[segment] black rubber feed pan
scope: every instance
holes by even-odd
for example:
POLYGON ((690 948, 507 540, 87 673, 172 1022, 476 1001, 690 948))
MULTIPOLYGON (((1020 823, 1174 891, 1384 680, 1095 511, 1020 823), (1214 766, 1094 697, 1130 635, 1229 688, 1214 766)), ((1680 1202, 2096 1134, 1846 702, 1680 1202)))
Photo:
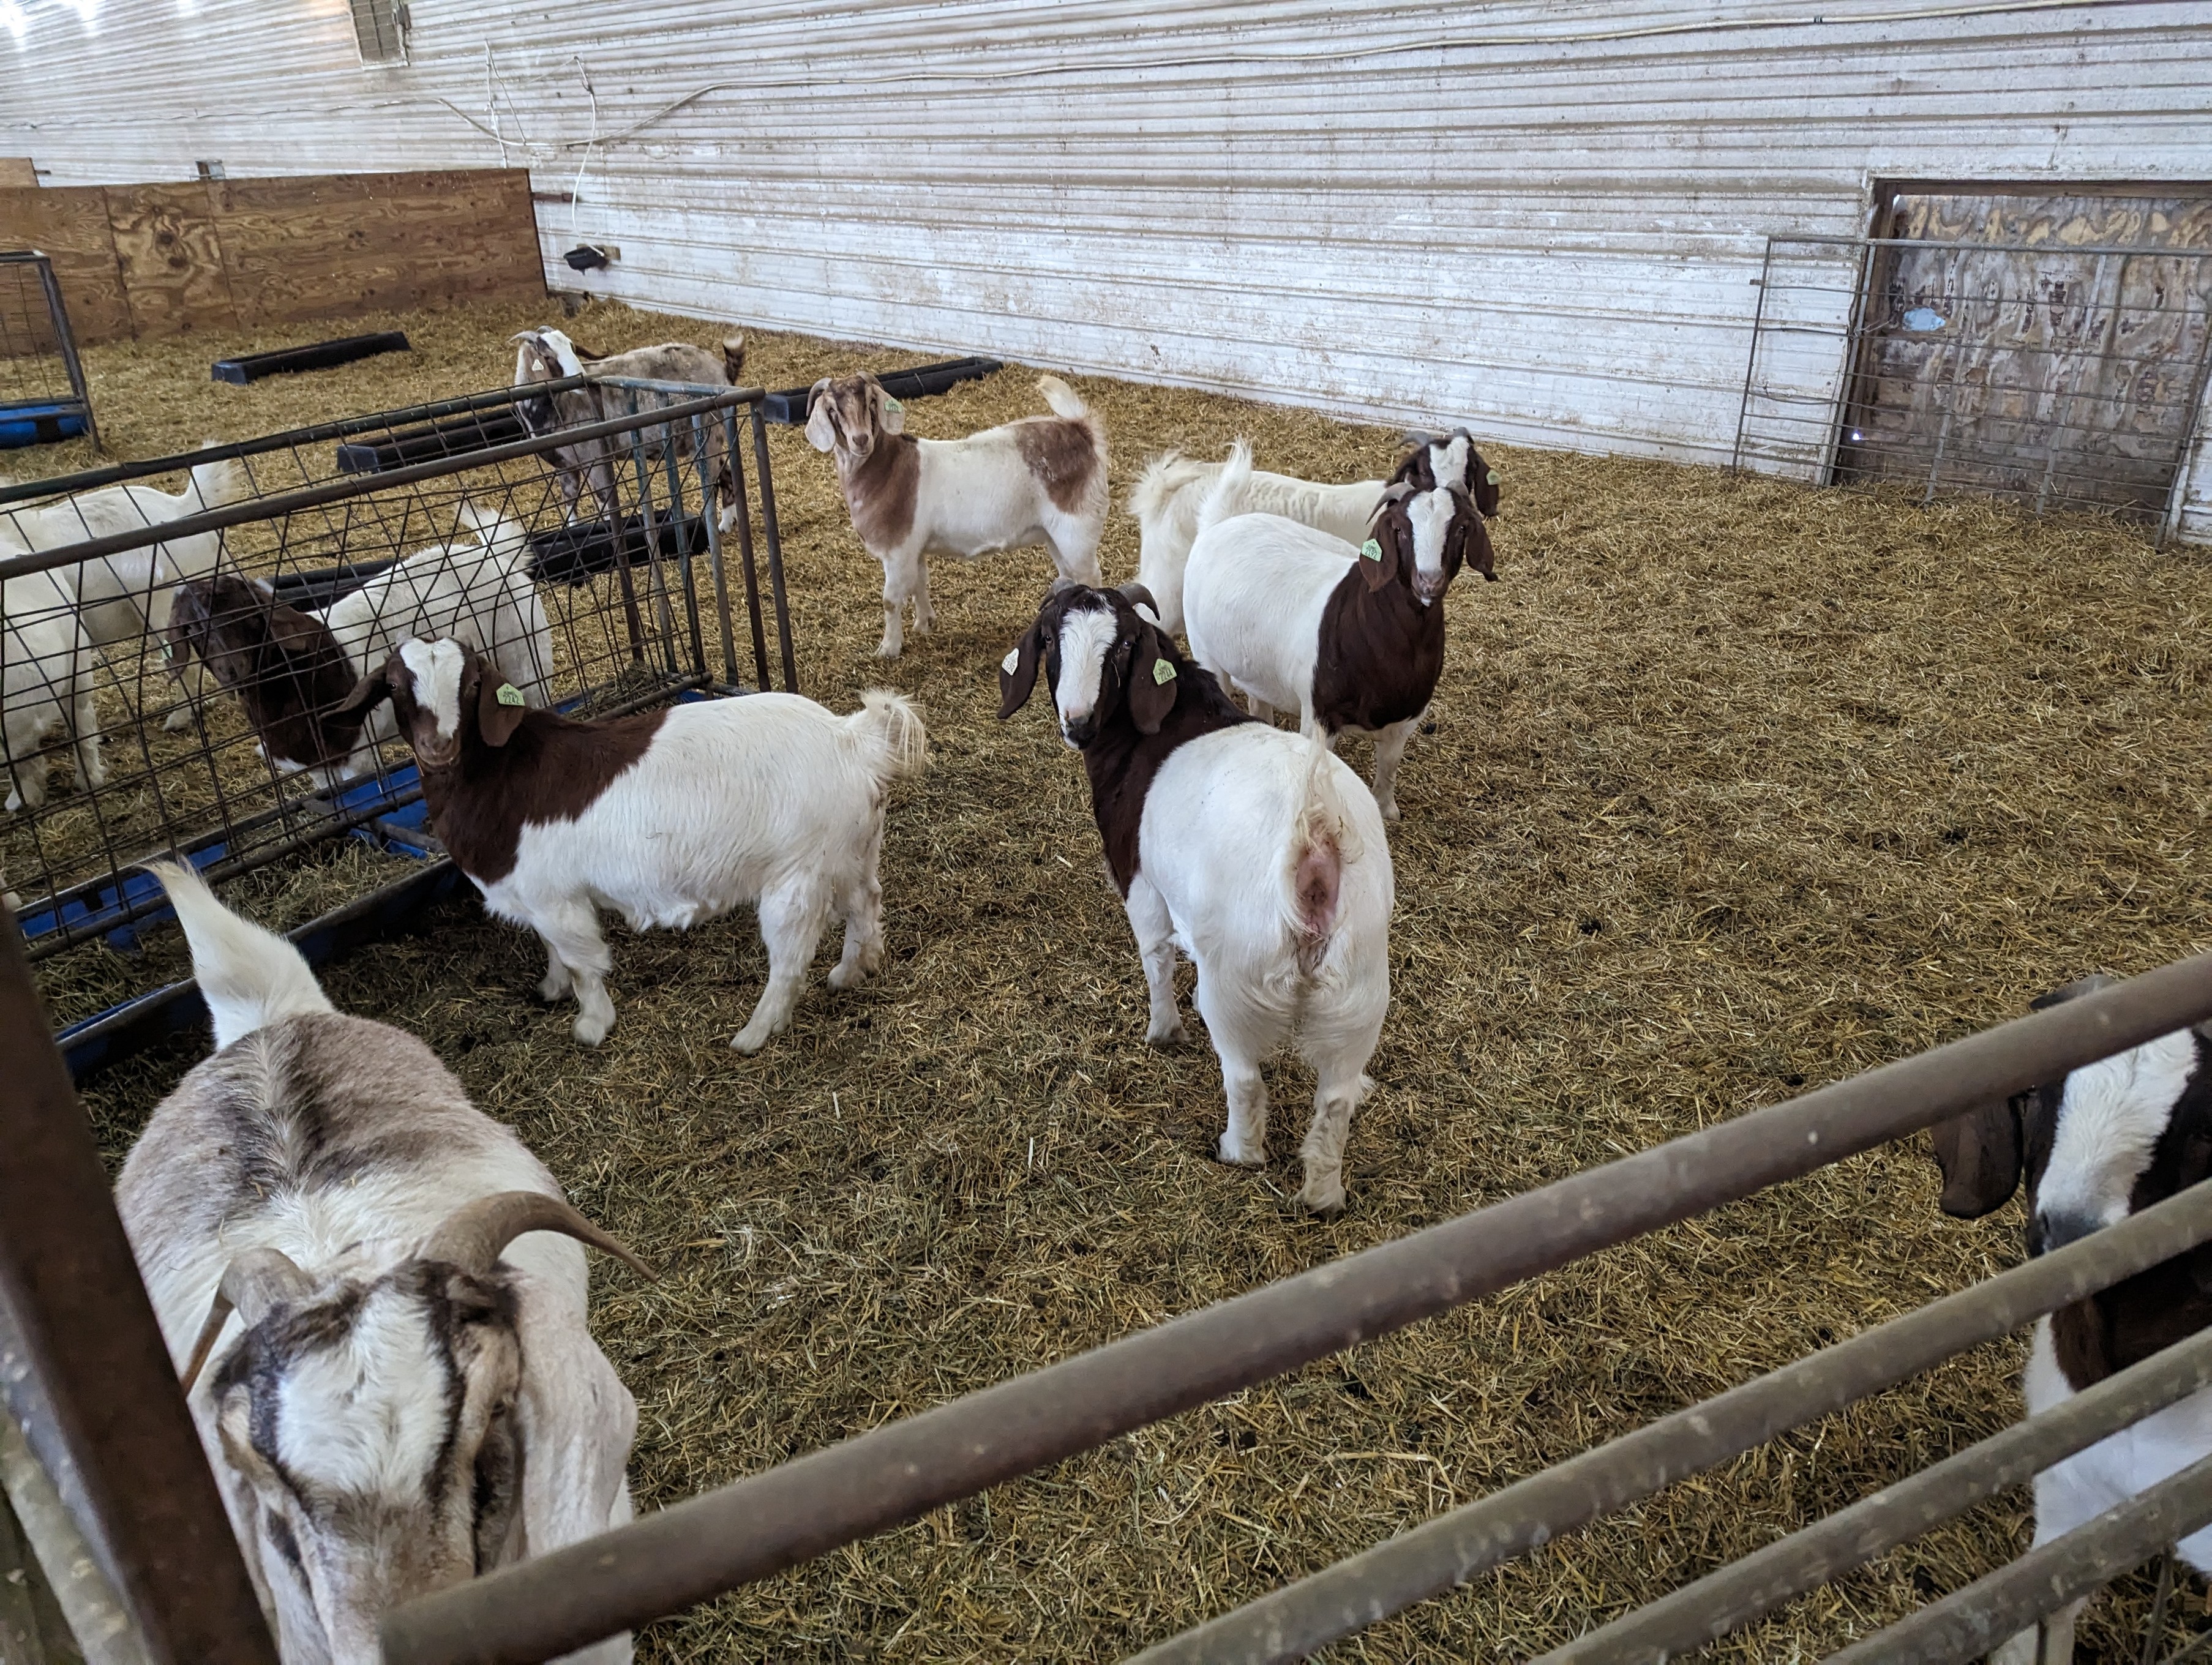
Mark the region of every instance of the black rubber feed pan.
POLYGON ((276 599, 301 611, 320 611, 398 563, 395 558, 323 568, 282 573, 267 581, 276 599))
MULTIPOLYGON (((606 521, 602 519, 531 533, 531 575, 537 582, 580 586, 617 566, 618 547, 606 521)), ((705 519, 689 515, 681 521, 681 548, 676 526, 667 513, 657 512, 653 515, 653 542, 661 557, 672 559, 702 553, 709 547, 705 519)), ((633 562, 644 561, 649 554, 643 516, 625 515, 620 526, 621 548, 633 562)))
MULTIPOLYGON (((1000 361, 983 357, 968 357, 882 374, 877 378, 890 396, 902 400, 940 393, 958 383, 987 376, 1004 368, 1000 361)), ((805 423, 811 386, 774 392, 764 396, 761 408, 766 420, 787 425, 805 423)))
POLYGON ((270 375, 333 368, 384 353, 411 350, 404 333, 392 331, 358 336, 216 361, 211 367, 212 380, 242 386, 270 375))
POLYGON ((374 473, 522 441, 531 436, 511 406, 463 415, 441 422, 397 431, 380 441, 363 441, 340 444, 336 452, 337 468, 341 474, 374 473))

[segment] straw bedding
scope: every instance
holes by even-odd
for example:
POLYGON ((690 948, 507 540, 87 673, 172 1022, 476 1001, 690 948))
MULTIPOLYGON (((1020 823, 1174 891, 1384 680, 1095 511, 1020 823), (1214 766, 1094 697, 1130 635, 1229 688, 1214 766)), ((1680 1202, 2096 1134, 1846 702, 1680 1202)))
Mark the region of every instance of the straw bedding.
MULTIPOLYGON (((841 710, 877 683, 915 695, 933 732, 933 769, 893 803, 884 863, 890 954, 882 978, 842 997, 813 982, 792 1032, 750 1060, 728 1051, 765 969, 750 915, 681 935, 615 933, 617 1030, 592 1053, 532 1000, 537 948, 465 900, 325 973, 333 999, 422 1033, 490 1112, 511 1121, 590 1212, 662 1267, 657 1285, 599 1264, 597 1328, 642 1407, 633 1478, 647 1510, 1219 1298, 1993 1022, 2090 968, 2137 971, 2202 945, 2211 580, 2198 557, 2094 522, 2030 522, 1984 505, 1917 506, 1666 465, 1500 448, 1499 583, 1457 585, 1436 732, 1416 740, 1401 777, 1393 1009, 1352 1139, 1346 1215, 1311 1220, 1289 1205, 1310 1079, 1278 1066, 1273 1165, 1252 1174, 1211 1160, 1224 1109, 1210 1051, 1148 1052, 1140 967, 1099 860, 1079 769, 1037 709, 995 723, 995 668, 1048 577, 1037 553, 934 568, 940 628, 889 666, 874 661, 879 571, 853 539, 827 459, 774 432, 804 690, 841 710)), ((1137 1435, 647 1631, 646 1659, 1058 1659, 1114 1657, 1634 1425, 1987 1275, 2019 1255, 2017 1206, 1978 1226, 1939 1217, 1927 1157, 1914 1147, 1875 1152, 1137 1435)), ((1992 1346, 1674 1490, 1340 1650, 1373 1661, 1525 1656, 1996 1430, 2016 1415, 2017 1346, 1992 1346)), ((520 313, 483 308, 359 323, 409 330, 416 352, 238 390, 206 382, 205 361, 274 337, 98 348, 88 354, 104 429, 136 455, 498 384, 520 313)), ((1241 431, 1267 467, 1328 479, 1382 471, 1392 434, 1216 396, 1083 380, 1113 434, 1117 502, 1146 457, 1171 444, 1215 456, 1241 431)), ((1992 1566, 2026 1542, 2017 1497, 1932 1534, 1716 1650, 1717 1658, 1812 1658, 1992 1566)), ((186 1044, 98 1077, 85 1098, 112 1158, 200 1048, 186 1044)), ((908 405, 915 431, 945 435, 1043 408, 1024 370, 908 405)), ((755 334, 751 375, 773 386, 925 357, 755 334)), ((572 327, 601 350, 712 328, 596 307, 572 327)), ((2083 1657, 2118 1657, 2146 1603, 2141 1578, 2092 1609, 2083 1657)), ((270 918, 307 905, 297 871, 233 892, 270 918)), ((1103 556, 1112 578, 1134 572, 1136 527, 1117 513, 1103 556)))

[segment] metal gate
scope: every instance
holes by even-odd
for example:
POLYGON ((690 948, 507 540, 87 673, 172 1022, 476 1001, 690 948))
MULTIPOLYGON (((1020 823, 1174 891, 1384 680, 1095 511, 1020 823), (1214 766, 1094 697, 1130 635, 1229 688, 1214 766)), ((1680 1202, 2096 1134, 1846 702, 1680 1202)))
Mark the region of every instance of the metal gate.
POLYGON ((2161 544, 2179 523, 2198 443, 2207 368, 2212 367, 2212 250, 1802 235, 1769 238, 1760 278, 1733 461, 1826 484, 1899 488, 1924 502, 1954 491, 2009 498, 2036 512, 2100 512, 2154 527, 2161 544))
MULTIPOLYGON (((603 716, 683 697, 797 683, 759 391, 580 377, 393 411, 0 490, 1 670, 6 678, 0 866, 33 962, 100 944, 128 948, 167 902, 142 863, 173 853, 220 884, 351 834, 358 860, 325 867, 303 902, 321 924, 374 908, 378 885, 408 887, 426 859, 452 882, 424 814, 411 753, 372 732, 302 767, 301 731, 402 634, 475 635, 536 703, 603 716), (604 417, 532 437, 514 410, 521 400, 589 387, 604 417), (560 464, 582 457, 583 514, 571 519, 560 464)), ((111 954, 46 982, 73 1060, 149 993, 126 961, 111 954)))
POLYGON ((0 449, 52 442, 85 434, 99 442, 88 389, 60 289, 47 256, 35 251, 0 252, 0 449))

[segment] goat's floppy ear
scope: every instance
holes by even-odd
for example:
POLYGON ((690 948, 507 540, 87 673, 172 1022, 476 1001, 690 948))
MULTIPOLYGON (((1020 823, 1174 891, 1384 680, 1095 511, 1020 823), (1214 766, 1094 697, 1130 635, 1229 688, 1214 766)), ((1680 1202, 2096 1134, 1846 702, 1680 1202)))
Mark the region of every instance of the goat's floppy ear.
POLYGON ((1479 513, 1468 518, 1464 557, 1466 563, 1480 573, 1486 581, 1497 581, 1494 568, 1494 549, 1482 518, 1479 513))
POLYGON ((807 420, 805 430, 808 441, 818 452, 828 453, 835 448, 836 432, 826 396, 830 382, 827 377, 816 382, 810 393, 807 420))
POLYGON ((364 718, 368 711, 391 696, 393 691, 388 660, 386 665, 362 677, 331 712, 331 716, 344 719, 364 718))
POLYGON ((1500 500, 1500 483, 1498 472, 1470 444, 1468 483, 1476 508, 1483 516, 1489 517, 1498 514, 1500 500))
POLYGON ((1362 545, 1358 566, 1369 591, 1377 591, 1395 580, 1407 556, 1404 545, 1410 534, 1410 523, 1398 500, 1387 500, 1370 525, 1370 535, 1362 545))
POLYGON ((1128 676, 1127 701, 1132 720, 1142 734, 1156 735, 1176 704, 1180 674, 1159 630, 1150 623, 1142 626, 1132 656, 1128 676))
POLYGON ((1942 1212, 1955 1218, 1973 1218, 1990 1213, 2008 1200, 2017 1186, 2022 1162, 2022 1129, 2018 1099, 1995 1101, 1936 1125, 1930 1131, 1936 1158, 1945 1182, 1939 1200, 1942 1212))
POLYGON ((504 747, 520 726, 528 707, 523 693, 512 684, 498 677, 495 666, 491 672, 481 675, 477 702, 477 722, 480 733, 488 745, 504 747))
POLYGON ((1033 690, 1043 645, 1044 623, 1041 617, 1030 626, 999 667, 1002 697, 998 716, 1002 720, 1010 717, 1025 704, 1033 690))
POLYGON ((870 390, 878 426, 886 433, 897 434, 903 432, 903 410, 901 402, 888 393, 878 382, 871 381, 870 390))
POLYGON ((2118 980, 2107 974, 2099 972, 2091 974, 2074 982, 2031 1000, 2031 1011, 2043 1011, 2114 986, 2118 980))

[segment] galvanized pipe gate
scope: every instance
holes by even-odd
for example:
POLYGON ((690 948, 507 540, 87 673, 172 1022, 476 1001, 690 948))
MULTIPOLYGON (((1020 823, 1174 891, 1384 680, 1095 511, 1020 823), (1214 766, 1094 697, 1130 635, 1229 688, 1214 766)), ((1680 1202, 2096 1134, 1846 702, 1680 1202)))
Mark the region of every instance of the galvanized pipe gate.
MULTIPOLYGON (((1258 1290, 725 1486, 601 1536, 408 1604, 386 1618, 384 1651, 391 1665, 538 1661, 673 1612, 1146 1425, 1775 1183, 1791 1179, 2212 1016, 2212 955, 2203 955, 1761 1110, 1258 1290)), ((11 918, 0 953, 0 1040, 12 1061, 0 1093, 0 1296, 25 1356, 8 1387, 10 1407, 74 1472, 88 1540, 102 1546, 156 1660, 267 1661, 270 1650, 83 1126, 46 1031, 11 918)), ((1296 1660, 1634 1500, 2212 1240, 2212 1181, 2127 1220, 1564 1462, 1146 1651, 1148 1662, 1296 1660)), ((1654 1661, 1717 1637, 2212 1382, 2212 1335, 2197 1335, 2032 1419, 1547 1656, 1552 1662, 1654 1661)), ((2212 1462, 2204 1462, 1845 1652, 1850 1660, 1966 1660, 2212 1519, 2212 1462)))

